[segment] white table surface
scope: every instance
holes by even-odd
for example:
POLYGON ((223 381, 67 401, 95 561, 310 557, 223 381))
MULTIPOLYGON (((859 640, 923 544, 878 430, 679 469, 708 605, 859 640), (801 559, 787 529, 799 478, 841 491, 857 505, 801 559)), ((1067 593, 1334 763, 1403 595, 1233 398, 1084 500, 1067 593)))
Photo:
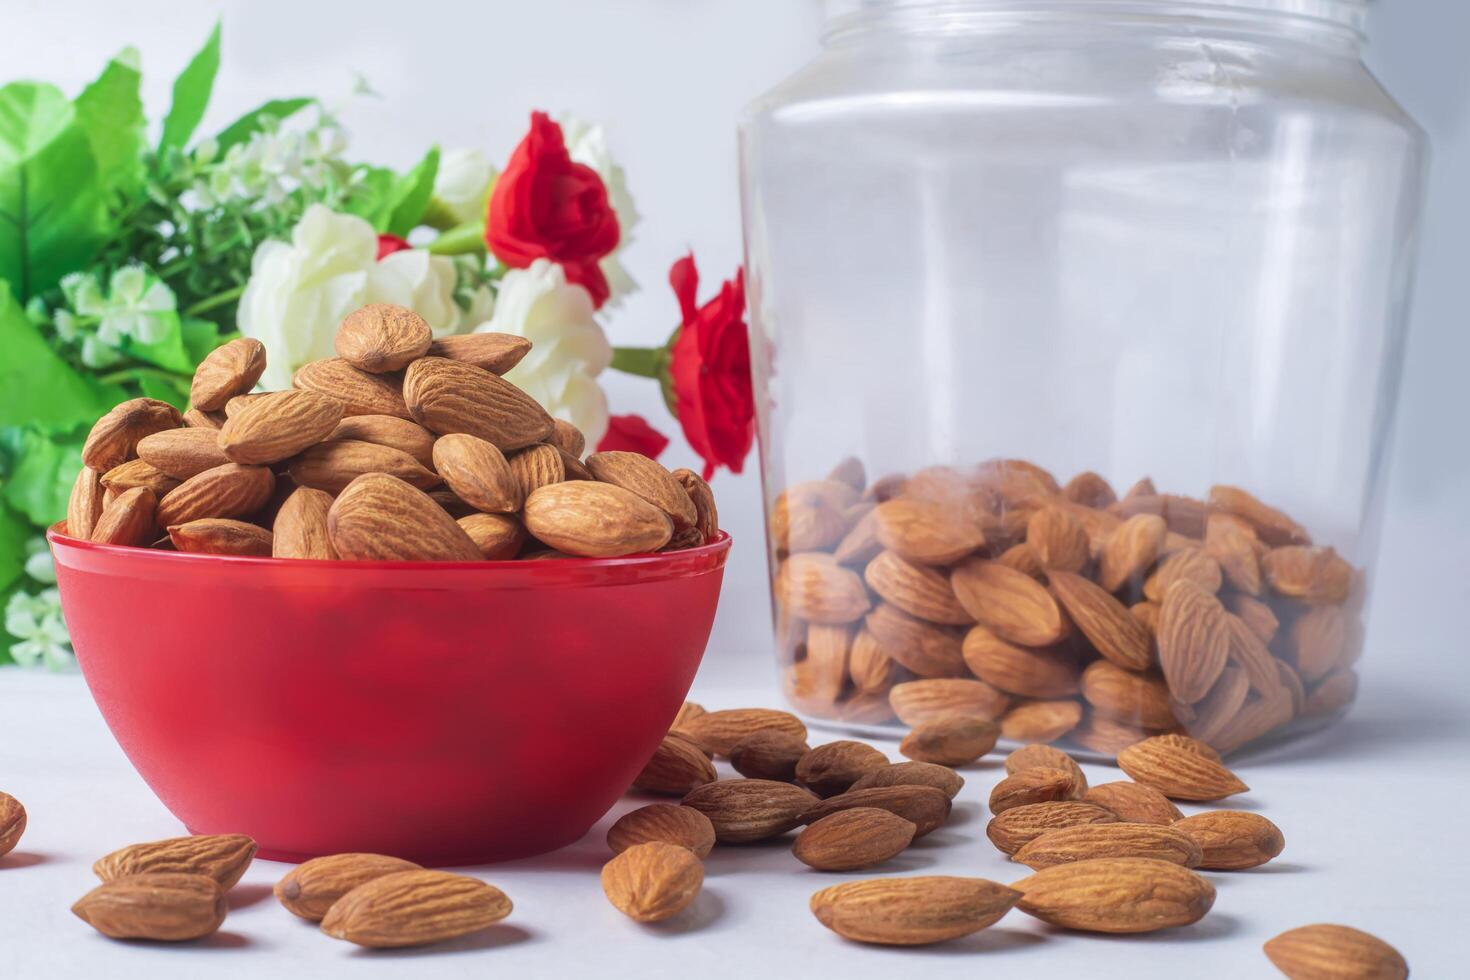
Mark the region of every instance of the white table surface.
MULTIPOLYGON (((0 978, 332 977, 805 977, 890 978, 917 967, 925 977, 1266 977, 1275 975, 1259 950, 1263 940, 1289 927, 1317 921, 1345 922, 1379 933, 1403 950, 1418 978, 1462 976, 1463 890, 1470 864, 1464 842, 1468 771, 1460 694, 1374 680, 1348 719, 1330 733, 1237 767, 1253 790, 1234 804, 1263 812, 1283 828, 1288 845, 1280 859, 1255 872, 1209 873, 1219 892, 1214 910, 1196 926, 1140 937, 1100 937, 1052 930, 1015 910, 988 931, 942 945, 902 951, 847 943, 820 926, 806 909, 810 893, 835 881, 884 874, 950 873, 1013 881, 1027 870, 1004 860, 984 836, 985 799, 1002 772, 998 754, 969 769, 950 824, 880 869, 849 876, 811 872, 789 854, 789 842, 715 850, 707 862, 706 886, 695 907, 663 926, 638 926, 610 907, 599 888, 606 827, 618 813, 649 800, 625 799, 579 843, 548 856, 470 870, 510 894, 516 910, 504 924, 474 937, 420 950, 372 953, 326 937, 277 906, 269 891, 288 866, 257 860, 232 893, 232 910, 221 932, 207 941, 177 946, 107 941, 71 915, 68 905, 94 885, 89 863, 114 847, 184 832, 126 763, 78 678, 8 671, 0 679, 0 785, 27 805, 31 825, 16 851, 0 861, 0 978)), ((770 690, 702 682, 693 695, 712 708, 775 702, 770 690)), ((1094 783, 1120 777, 1115 769, 1088 765, 1094 783)))

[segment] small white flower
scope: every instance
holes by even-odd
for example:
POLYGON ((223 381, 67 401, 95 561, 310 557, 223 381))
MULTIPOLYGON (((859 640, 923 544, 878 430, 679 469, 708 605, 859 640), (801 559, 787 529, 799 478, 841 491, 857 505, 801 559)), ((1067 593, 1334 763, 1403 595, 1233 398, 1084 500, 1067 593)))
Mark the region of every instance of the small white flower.
POLYGON ((532 340, 532 351, 505 376, 544 406, 554 416, 573 423, 583 432, 589 445, 594 447, 606 431, 608 419, 607 400, 596 378, 611 362, 612 348, 593 315, 591 298, 585 289, 568 283, 561 265, 539 258, 528 268, 508 271, 501 282, 493 317, 476 330, 513 334, 532 340))
POLYGON ((176 305, 174 293, 166 284, 140 265, 127 265, 115 271, 109 280, 109 293, 96 334, 101 341, 113 346, 119 346, 125 336, 145 344, 154 343, 166 337, 174 325, 176 305))
POLYGON ((620 236, 617 248, 602 259, 599 265, 607 280, 611 291, 608 304, 615 305, 626 295, 637 290, 638 285, 621 262, 620 256, 624 248, 632 242, 634 229, 641 217, 629 192, 623 168, 614 161, 608 149, 603 126, 590 123, 565 112, 558 120, 571 159, 595 170, 605 185, 610 203, 618 218, 620 236))
POLYGON ((5 631, 19 641, 9 647, 10 656, 21 666, 34 666, 40 663, 52 670, 65 670, 74 665, 69 636, 62 616, 58 589, 48 588, 33 596, 20 592, 12 595, 5 609, 5 631))
POLYGON ((491 185, 496 175, 495 169, 486 156, 477 149, 455 149, 442 153, 434 182, 433 195, 450 214, 457 225, 483 220, 491 185))

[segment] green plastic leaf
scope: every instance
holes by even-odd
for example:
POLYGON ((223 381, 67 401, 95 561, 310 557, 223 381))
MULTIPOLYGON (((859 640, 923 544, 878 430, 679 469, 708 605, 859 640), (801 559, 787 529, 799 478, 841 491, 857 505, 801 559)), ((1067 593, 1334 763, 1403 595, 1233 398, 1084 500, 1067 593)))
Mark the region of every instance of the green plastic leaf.
POLYGON ((472 222, 459 225, 442 232, 435 240, 428 245, 428 251, 435 254, 448 255, 471 254, 482 254, 486 251, 485 234, 485 226, 483 222, 472 222))
POLYGON ((167 402, 173 405, 181 411, 187 409, 189 389, 187 380, 179 377, 167 377, 154 374, 147 374, 139 376, 139 387, 144 396, 167 402))
POLYGON ((0 88, 0 277, 10 282, 13 294, 23 303, 57 284, 63 275, 86 266, 110 235, 104 194, 90 142, 72 103, 54 86, 19 81, 0 88))
POLYGON ((30 523, 25 517, 0 502, 0 591, 7 600, 11 586, 22 576, 27 558, 26 542, 35 532, 30 523))
POLYGON ((266 119, 284 120, 300 110, 315 103, 315 98, 299 98, 270 100, 253 110, 243 115, 228 126, 214 138, 221 155, 232 146, 246 141, 262 129, 266 119))
POLYGON ((189 374, 197 363, 190 355, 185 346, 179 315, 173 311, 163 311, 152 315, 155 322, 165 325, 163 336, 155 341, 145 343, 132 337, 123 338, 119 348, 133 358, 176 373, 189 374))
POLYGON ((85 430, 58 437, 49 437, 34 428, 21 429, 17 458, 3 491, 3 499, 8 506, 25 515, 31 523, 43 528, 65 517, 71 489, 81 465, 81 447, 86 434, 85 430))
POLYGON ((212 351, 223 342, 216 324, 209 320, 197 317, 188 317, 183 320, 181 328, 181 337, 190 362, 189 373, 212 351))
POLYGON ((75 107, 78 123, 87 135, 102 183, 108 190, 125 197, 131 197, 142 189, 145 179, 144 157, 145 119, 141 91, 141 76, 139 56, 136 48, 126 47, 111 60, 98 78, 76 98, 75 107))
POLYGON ((434 146, 417 165, 395 183, 390 200, 390 213, 386 230, 390 234, 406 238, 408 234, 421 224, 423 216, 431 198, 439 164, 440 150, 434 146))
POLYGON ((171 107, 164 121, 159 147, 160 152, 171 147, 182 150, 192 136, 203 117, 208 104, 220 61, 220 26, 217 22, 205 44, 174 82, 171 107))
POLYGON ((0 426, 23 426, 33 424, 49 431, 65 431, 93 421, 127 396, 123 389, 77 372, 50 348, 12 295, 9 284, 0 280, 0 367, 0 426))
POLYGON ((393 212, 392 194, 399 178, 391 169, 364 165, 358 168, 353 175, 350 189, 340 210, 365 218, 378 231, 385 230, 393 212))

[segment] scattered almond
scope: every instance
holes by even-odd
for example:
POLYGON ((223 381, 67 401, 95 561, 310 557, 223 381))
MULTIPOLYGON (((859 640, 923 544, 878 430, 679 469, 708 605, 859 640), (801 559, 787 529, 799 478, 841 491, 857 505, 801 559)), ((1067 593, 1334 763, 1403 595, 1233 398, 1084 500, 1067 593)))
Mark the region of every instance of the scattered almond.
POLYGON ((360 885, 388 874, 418 869, 418 864, 395 857, 368 853, 344 853, 315 858, 299 864, 276 883, 273 892, 280 904, 293 914, 313 922, 319 922, 339 899, 360 885))
POLYGON ((701 859, 709 854, 717 840, 714 826, 705 814, 691 807, 660 803, 641 807, 624 814, 609 829, 606 840, 609 847, 614 853, 620 853, 635 845, 656 841, 686 847, 701 859))
POLYGON ((322 933, 373 949, 423 945, 477 932, 502 920, 513 910, 510 900, 498 889, 474 877, 433 870, 404 870, 376 877, 352 889, 330 907, 321 921, 322 933))
POLYGON ((1409 974, 1407 963, 1399 952, 1376 936, 1347 926, 1332 924, 1314 924, 1289 930, 1266 942, 1262 948, 1274 966, 1291 980, 1405 980, 1409 974))
POLYGON ((1041 744, 1030 744, 1015 750, 1008 755, 1004 764, 1007 774, 1013 774, 1031 768, 1061 769, 1071 774, 1073 781, 1073 798, 1079 798, 1088 790, 1088 780, 1078 764, 1066 753, 1052 746, 1041 744))
POLYGON ((216 880, 206 875, 177 872, 145 872, 105 881, 72 905, 72 912, 105 936, 116 939, 143 939, 159 941, 185 941, 205 937, 217 931, 228 913, 224 889, 216 880))
POLYGON ((1192 924, 1202 918, 1214 904, 1215 890, 1205 878, 1173 862, 1147 858, 1123 857, 1085 860, 1051 866, 1012 884, 1022 895, 1017 904, 1023 911, 1048 923, 1066 928, 1107 933, 1140 933, 1192 924))
POLYGON ((952 805, 949 796, 942 790, 930 785, 896 784, 849 790, 845 793, 823 800, 808 809, 801 817, 802 822, 811 823, 831 814, 856 807, 871 807, 887 810, 913 823, 916 827, 915 838, 922 837, 941 827, 948 819, 952 805))
POLYGON ((759 779, 719 780, 697 788, 683 798, 683 804, 704 813, 713 824, 718 842, 731 844, 752 842, 781 835, 798 825, 805 814, 820 802, 817 796, 802 788, 788 783, 759 779))
POLYGON ((1177 821, 1172 825, 1175 829, 1187 834, 1200 845, 1202 853, 1200 867, 1212 870, 1240 870, 1259 866, 1279 855, 1284 848, 1284 836, 1276 825, 1260 815, 1245 811, 1218 810, 1193 815, 1177 821))
POLYGON ((1248 791, 1248 787, 1220 763, 1200 753, 1184 747, 1177 740, 1161 741, 1157 738, 1147 738, 1118 752, 1117 760, 1119 767, 1134 780, 1153 787, 1172 799, 1195 801, 1209 801, 1248 791))
POLYGON ((695 743, 680 735, 671 734, 664 737, 653 755, 633 782, 633 788, 655 793, 683 796, 697 787, 716 780, 717 774, 709 759, 695 743))
POLYGON ((1067 800, 1073 798, 1075 791, 1074 776, 1066 770, 1040 767, 1024 768, 1004 778, 993 787, 988 803, 991 814, 999 814, 1014 808, 1032 804, 1067 800))
POLYGON ((195 835, 132 845, 110 853, 94 863, 93 872, 104 882, 146 873, 175 873, 208 876, 226 890, 234 886, 250 864, 256 851, 256 843, 246 835, 195 835))
POLYGON ((612 904, 635 921, 647 923, 662 921, 681 912, 693 903, 702 887, 704 872, 699 858, 686 847, 657 841, 634 844, 620 853, 604 866, 601 876, 603 890, 612 904))
POLYGON ((918 761, 896 763, 868 772, 850 787, 848 792, 852 793, 872 788, 906 785, 928 786, 940 790, 952 801, 964 784, 964 779, 950 768, 941 765, 918 761))
POLYGON ((1203 851, 1193 837, 1176 828, 1142 823, 1113 823, 1085 824, 1049 831, 1022 846, 1011 858, 1036 870, 1056 865, 1100 858, 1140 857, 1167 861, 1190 869, 1201 865, 1203 851))
POLYGON ((787 731, 763 728, 741 738, 730 749, 728 754, 732 768, 744 777, 789 782, 795 781, 797 764, 811 750, 805 740, 787 731))
POLYGON ((914 876, 842 883, 814 893, 809 904, 813 913, 823 925, 849 940, 886 945, 921 945, 954 939, 984 929, 1000 919, 1018 900, 1021 893, 985 879, 944 876, 914 876))
POLYGON ((899 752, 912 760, 953 767, 970 764, 993 749, 999 735, 999 727, 987 719, 958 716, 946 716, 917 725, 901 740, 899 752))
POLYGON ((777 731, 805 741, 807 734, 806 726, 795 716, 788 712, 770 709, 751 708, 747 709, 730 709, 703 713, 680 724, 681 731, 707 751, 718 756, 729 756, 736 743, 747 736, 762 731, 777 731))
POLYGON ((9 794, 0 791, 0 856, 10 853, 15 847, 24 833, 27 825, 27 813, 21 802, 9 794))
POLYGON ((902 852, 913 840, 916 828, 912 822, 887 810, 873 807, 855 807, 832 813, 811 823, 798 835, 793 848, 794 856, 803 863, 818 870, 831 871, 851 871, 881 863, 902 852))
POLYGON ((1140 783, 1124 781, 1115 781, 1095 786, 1087 790, 1083 797, 1083 801, 1101 806, 1114 814, 1122 822, 1161 825, 1169 825, 1183 818, 1182 811, 1157 789, 1140 783))
POLYGON ((1118 820, 1111 812, 1093 804, 1068 800, 1034 803, 1013 807, 998 814, 989 821, 986 830, 987 836, 998 849, 1010 856, 1026 844, 1049 831, 1083 824, 1112 823, 1118 820))

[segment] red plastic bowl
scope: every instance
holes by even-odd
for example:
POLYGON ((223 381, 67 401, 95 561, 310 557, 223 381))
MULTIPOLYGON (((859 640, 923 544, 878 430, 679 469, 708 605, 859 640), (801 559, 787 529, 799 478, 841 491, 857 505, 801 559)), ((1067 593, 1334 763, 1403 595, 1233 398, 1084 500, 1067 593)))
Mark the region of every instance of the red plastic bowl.
POLYGON ((79 663, 103 716, 139 774, 192 833, 248 833, 268 858, 296 861, 323 854, 362 851, 396 855, 428 865, 476 864, 541 853, 578 840, 629 786, 664 734, 686 695, 708 641, 730 541, 726 534, 704 548, 629 558, 480 563, 328 562, 197 555, 84 543, 52 530, 50 537, 65 615, 79 663))

